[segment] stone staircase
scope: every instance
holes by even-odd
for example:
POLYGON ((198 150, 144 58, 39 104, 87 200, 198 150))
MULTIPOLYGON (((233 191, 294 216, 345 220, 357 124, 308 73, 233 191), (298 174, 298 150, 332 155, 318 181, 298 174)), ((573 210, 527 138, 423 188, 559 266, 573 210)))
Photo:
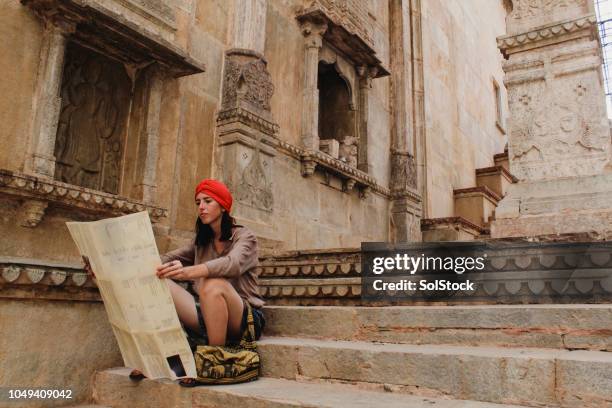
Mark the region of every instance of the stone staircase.
POLYGON ((266 336, 259 342, 262 359, 262 378, 252 383, 227 386, 208 386, 186 389, 168 380, 144 380, 136 384, 128 379, 129 368, 112 369, 96 373, 93 382, 93 401, 100 406, 124 407, 423 407, 612 407, 612 305, 483 305, 479 306, 396 306, 392 307, 298 306, 268 306, 266 336))
POLYGON ((472 187, 453 190, 454 204, 454 217, 423 219, 421 224, 423 235, 423 241, 427 242, 448 241, 461 241, 488 238, 490 224, 494 217, 496 207, 506 193, 509 185, 516 182, 516 178, 509 173, 508 151, 493 156, 494 165, 490 167, 475 169, 476 186, 472 187))

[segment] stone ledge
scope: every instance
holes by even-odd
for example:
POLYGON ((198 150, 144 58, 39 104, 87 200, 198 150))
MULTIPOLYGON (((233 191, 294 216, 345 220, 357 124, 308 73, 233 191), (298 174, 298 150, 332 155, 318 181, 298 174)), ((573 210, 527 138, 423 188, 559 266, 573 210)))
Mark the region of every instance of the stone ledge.
POLYGON ((388 198, 392 195, 390 189, 384 187, 378 184, 374 178, 366 173, 326 154, 322 152, 309 150, 304 149, 281 140, 279 143, 279 149, 289 155, 301 161, 302 167, 302 176, 307 177, 312 176, 317 168, 324 172, 325 176, 333 175, 343 180, 343 191, 349 192, 355 187, 359 189, 361 198, 367 198, 371 190, 374 191, 388 198))
POLYGON ((426 231, 435 229, 438 227, 444 227, 452 225, 457 227, 461 227, 473 230, 479 234, 484 234, 487 230, 475 224, 460 216, 454 217, 435 218, 427 219, 421 219, 421 231, 426 231))
POLYGON ((158 222, 160 218, 167 217, 168 210, 123 197, 70 184, 51 179, 22 174, 8 170, 0 169, 0 195, 15 197, 22 199, 43 203, 42 213, 38 215, 40 219, 32 219, 31 226, 37 225, 42 218, 47 203, 55 203, 59 205, 99 215, 118 216, 147 210, 153 222, 158 222))
POLYGON ((522 52, 524 46, 531 45, 535 47, 539 43, 553 40, 566 35, 575 33, 585 29, 595 29, 597 24, 597 19, 595 15, 589 15, 576 19, 563 21, 541 27, 534 30, 519 34, 497 37, 497 45, 506 58, 511 50, 519 48, 522 52))
POLYGON ((0 258, 0 298, 29 299, 64 300, 83 301, 102 301, 97 287, 91 278, 85 273, 81 267, 56 264, 50 263, 46 264, 33 260, 19 260, 8 258, 0 258))
POLYGON ((497 194, 489 188, 485 186, 479 186, 477 187, 473 187, 453 190, 454 196, 455 198, 472 195, 474 194, 479 195, 483 195, 487 198, 495 203, 499 202, 502 198, 497 194))
POLYGON ((514 176, 504 167, 500 165, 497 165, 489 167, 476 169, 476 176, 483 175, 496 175, 500 174, 504 177, 509 181, 513 183, 518 182, 518 179, 514 176))

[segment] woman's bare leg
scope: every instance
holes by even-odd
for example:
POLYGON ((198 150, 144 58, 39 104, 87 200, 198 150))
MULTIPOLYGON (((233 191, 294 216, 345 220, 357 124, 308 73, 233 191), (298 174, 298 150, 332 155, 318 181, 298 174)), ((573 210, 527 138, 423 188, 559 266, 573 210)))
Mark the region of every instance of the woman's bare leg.
POLYGON ((210 345, 223 345, 226 343, 227 335, 234 336, 239 335, 244 305, 243 301, 229 281, 219 278, 209 278, 198 281, 197 289, 200 297, 200 302, 210 345))
POLYGON ((179 319, 182 323, 197 333, 200 333, 200 328, 198 320, 195 299, 188 291, 170 279, 166 279, 168 286, 170 290, 179 319))

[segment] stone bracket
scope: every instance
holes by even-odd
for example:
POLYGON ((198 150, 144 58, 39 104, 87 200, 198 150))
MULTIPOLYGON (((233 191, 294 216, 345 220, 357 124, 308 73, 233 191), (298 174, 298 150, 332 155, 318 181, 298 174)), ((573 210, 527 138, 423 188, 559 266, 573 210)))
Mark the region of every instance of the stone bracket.
POLYGON ((153 222, 157 222, 162 218, 167 216, 168 210, 163 208, 150 205, 115 195, 69 184, 46 178, 39 178, 34 176, 21 174, 7 170, 0 169, 0 196, 24 200, 21 207, 21 225, 34 228, 42 220, 46 207, 51 203, 100 216, 119 216, 131 213, 147 210, 153 222))
POLYGON ((367 198, 370 192, 371 187, 376 184, 375 180, 370 176, 363 172, 341 161, 319 151, 304 151, 300 158, 302 165, 302 176, 307 177, 313 175, 316 169, 323 171, 328 181, 331 176, 339 177, 342 181, 342 190, 348 193, 355 187, 359 188, 361 198, 367 198))

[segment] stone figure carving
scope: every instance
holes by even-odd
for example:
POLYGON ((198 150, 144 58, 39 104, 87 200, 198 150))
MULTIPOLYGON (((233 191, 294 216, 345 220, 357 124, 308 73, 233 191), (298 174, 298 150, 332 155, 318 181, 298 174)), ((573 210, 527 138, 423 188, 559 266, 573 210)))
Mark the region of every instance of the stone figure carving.
POLYGON ((594 86, 587 79, 583 78, 555 92, 547 88, 532 84, 528 90, 521 89, 511 94, 519 103, 514 105, 516 110, 514 114, 515 121, 511 130, 512 134, 511 143, 512 160, 518 164, 514 170, 518 178, 543 178, 562 175, 567 176, 598 173, 603 165, 598 157, 602 154, 606 155, 610 146, 609 134, 594 119, 598 106, 590 102, 596 99, 588 92, 594 86), (542 163, 552 163, 552 166, 544 167, 542 163))
POLYGON ((237 200, 253 207, 268 211, 272 211, 273 207, 273 195, 271 182, 269 181, 262 163, 261 156, 258 149, 256 149, 253 157, 242 173, 240 180, 236 188, 235 196, 237 200))
POLYGON ((583 0, 514 0, 514 7, 511 16, 514 19, 520 20, 518 19, 537 17, 552 13, 555 10, 560 10, 567 9, 571 7, 584 5, 585 1, 583 0))
POLYGON ((118 193, 119 177, 126 107, 129 102, 130 82, 121 65, 72 43, 67 52, 68 57, 62 85, 62 106, 55 145, 56 165, 56 178, 64 182, 94 189, 99 189, 112 193, 118 193))
POLYGON ((243 64, 229 56, 226 63, 223 87, 223 109, 229 109, 236 105, 238 100, 248 101, 256 107, 270 112, 270 101, 274 91, 274 86, 272 82, 271 76, 267 70, 267 66, 266 61, 260 58, 243 64))
POLYGON ((357 167, 358 147, 358 138, 351 136, 346 136, 340 144, 339 149, 339 159, 345 162, 353 167, 357 167))

